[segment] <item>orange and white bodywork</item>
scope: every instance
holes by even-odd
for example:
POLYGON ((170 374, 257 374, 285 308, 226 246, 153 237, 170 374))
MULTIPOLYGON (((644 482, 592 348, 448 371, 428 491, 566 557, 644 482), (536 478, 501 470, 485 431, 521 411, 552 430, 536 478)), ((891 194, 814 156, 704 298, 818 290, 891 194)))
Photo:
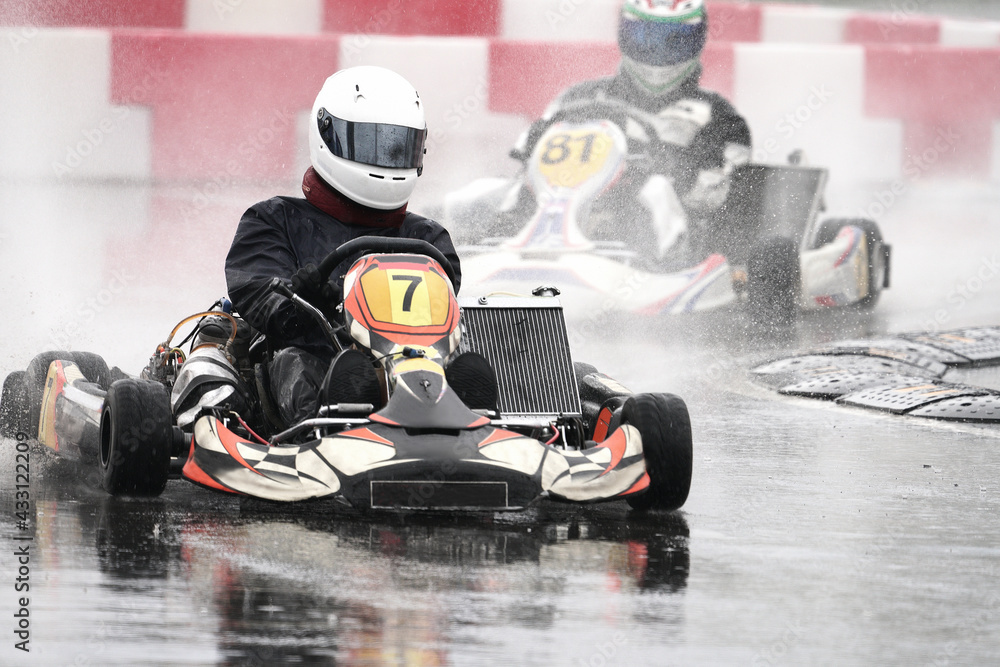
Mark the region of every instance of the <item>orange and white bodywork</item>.
POLYGON ((358 260, 346 274, 344 282, 344 312, 350 336, 362 347, 368 349, 388 367, 403 354, 404 348, 422 351, 425 357, 441 363, 458 348, 461 334, 459 326, 459 307, 452 285, 445 272, 435 260, 419 255, 394 254, 365 256, 358 260))

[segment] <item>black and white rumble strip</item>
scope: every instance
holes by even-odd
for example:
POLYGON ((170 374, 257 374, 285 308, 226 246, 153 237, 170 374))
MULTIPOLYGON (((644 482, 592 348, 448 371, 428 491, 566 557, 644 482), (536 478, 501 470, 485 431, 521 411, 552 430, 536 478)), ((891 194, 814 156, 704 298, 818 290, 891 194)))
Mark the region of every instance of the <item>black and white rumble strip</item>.
POLYGON ((872 409, 902 415, 963 422, 1000 423, 1000 391, 947 380, 953 370, 1000 365, 1000 327, 978 327, 941 332, 905 334, 877 339, 844 341, 759 365, 751 370, 753 379, 777 390, 779 394, 833 401, 837 404, 872 409))

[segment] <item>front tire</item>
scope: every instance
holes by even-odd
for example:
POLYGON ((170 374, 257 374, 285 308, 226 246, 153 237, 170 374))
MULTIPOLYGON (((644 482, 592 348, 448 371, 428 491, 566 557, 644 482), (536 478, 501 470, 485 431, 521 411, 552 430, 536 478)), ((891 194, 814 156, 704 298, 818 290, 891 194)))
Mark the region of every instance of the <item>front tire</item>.
POLYGON ((168 392, 162 384, 150 380, 124 379, 112 383, 105 400, 101 416, 100 461, 102 485, 109 494, 156 497, 164 490, 169 474, 172 440, 172 419, 168 392))
POLYGON ((798 314, 801 279, 800 259, 796 244, 789 238, 773 237, 764 240, 750 252, 747 267, 747 290, 751 319, 755 324, 771 327, 786 328, 794 325, 798 314))
POLYGON ((636 427, 641 435, 647 472, 650 478, 650 485, 646 491, 638 495, 628 497, 627 501, 634 510, 675 510, 684 505, 690 491, 693 463, 693 446, 691 424, 687 406, 681 398, 671 394, 638 394, 627 400, 622 409, 622 422, 636 427))

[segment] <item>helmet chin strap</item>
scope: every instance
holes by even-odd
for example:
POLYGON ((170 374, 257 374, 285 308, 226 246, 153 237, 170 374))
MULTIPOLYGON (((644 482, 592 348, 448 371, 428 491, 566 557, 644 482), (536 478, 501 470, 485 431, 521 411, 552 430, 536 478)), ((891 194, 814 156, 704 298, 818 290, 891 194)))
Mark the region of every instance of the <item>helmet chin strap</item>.
POLYGON ((696 58, 685 63, 681 63, 673 67, 654 67, 641 64, 623 55, 623 66, 632 79, 643 88, 653 94, 662 94, 674 90, 695 71, 700 61, 696 58))

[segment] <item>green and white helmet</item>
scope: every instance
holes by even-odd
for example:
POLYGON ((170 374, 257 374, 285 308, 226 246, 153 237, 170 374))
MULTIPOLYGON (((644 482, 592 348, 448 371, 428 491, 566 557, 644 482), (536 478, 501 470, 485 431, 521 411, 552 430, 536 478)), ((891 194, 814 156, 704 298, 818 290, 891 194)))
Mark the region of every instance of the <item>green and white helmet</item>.
POLYGON ((708 19, 703 0, 625 0, 620 17, 618 39, 625 70, 644 88, 654 94, 666 93, 678 86, 695 71, 708 36, 708 19))

